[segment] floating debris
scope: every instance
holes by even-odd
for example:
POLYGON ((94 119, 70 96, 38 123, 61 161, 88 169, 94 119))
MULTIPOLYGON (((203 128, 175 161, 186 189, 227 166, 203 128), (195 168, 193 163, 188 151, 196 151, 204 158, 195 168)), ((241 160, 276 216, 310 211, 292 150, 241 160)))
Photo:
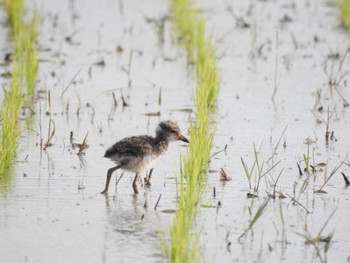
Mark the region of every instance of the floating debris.
POLYGON ((193 109, 191 108, 180 108, 178 109, 170 109, 169 111, 184 112, 188 113, 192 113, 193 111, 193 109))
POLYGON ((249 23, 242 17, 235 17, 236 23, 236 27, 244 29, 250 28, 251 27, 250 23, 249 23))
POLYGON ((248 199, 253 198, 257 198, 258 196, 258 195, 250 193, 247 193, 247 197, 248 199))
POLYGON ((116 49, 116 52, 119 54, 123 52, 124 52, 124 50, 122 46, 118 45, 116 49))
POLYGON ((286 197, 283 193, 279 192, 279 194, 278 198, 281 199, 286 199, 286 197))
POLYGON ((286 24, 291 22, 294 20, 288 15, 286 14, 278 21, 282 24, 286 24))
POLYGON ((350 181, 349 180, 343 172, 341 172, 342 175, 345 182, 346 187, 350 186, 350 181))
POLYGON ((332 131, 330 135, 330 140, 335 141, 336 143, 337 140, 334 135, 334 131, 332 131))
POLYGON ((123 107, 125 107, 129 106, 129 105, 124 98, 123 94, 121 97, 123 105, 123 107))
POLYGON ((323 194, 327 194, 327 191, 320 189, 313 191, 316 193, 323 194))
POLYGON ((220 170, 220 181, 230 181, 232 178, 228 175, 227 174, 222 167, 220 170))
POLYGON ((4 58, 4 62, 10 63, 12 60, 12 54, 9 52, 5 54, 4 58))
POLYGON ((160 116, 161 114, 161 112, 159 111, 155 112, 151 112, 143 114, 143 115, 151 117, 156 116, 160 116))
POLYGON ((80 144, 77 144, 75 145, 79 147, 79 153, 78 151, 77 155, 81 155, 85 154, 85 150, 89 148, 89 145, 87 143, 87 139, 88 133, 87 133, 84 139, 82 144, 78 145, 80 144))
POLYGON ((167 209, 160 211, 163 213, 169 214, 173 214, 177 212, 177 210, 175 209, 167 209))
POLYGON ((79 148, 79 150, 77 154, 80 155, 81 155, 85 154, 85 150, 90 147, 89 146, 87 143, 87 139, 88 133, 86 135, 82 143, 83 144, 75 143, 74 142, 73 131, 71 131, 70 134, 70 142, 72 146, 73 149, 78 148, 79 148))
POLYGON ((202 204, 201 207, 204 208, 217 208, 217 206, 209 204, 202 204))
POLYGON ((94 66, 98 66, 102 67, 106 66, 106 64, 103 58, 101 58, 101 60, 93 64, 94 66))
POLYGON ((1 74, 0 75, 2 78, 11 78, 12 77, 12 73, 8 71, 6 72, 5 72, 1 74))
POLYGON ((333 234, 330 234, 326 236, 317 236, 316 238, 308 240, 305 241, 305 244, 312 244, 322 242, 326 243, 330 243, 330 242, 332 238, 333 234))
POLYGON ((275 195, 273 194, 271 194, 266 191, 265 191, 269 198, 275 199, 275 195))

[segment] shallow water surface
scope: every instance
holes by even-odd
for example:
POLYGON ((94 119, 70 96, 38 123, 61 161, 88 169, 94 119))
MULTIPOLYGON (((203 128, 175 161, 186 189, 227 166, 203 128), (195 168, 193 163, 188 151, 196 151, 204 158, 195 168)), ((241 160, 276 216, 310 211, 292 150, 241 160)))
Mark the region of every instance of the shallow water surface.
MULTIPOLYGON (((193 68, 187 64, 186 55, 174 36, 170 19, 170 4, 165 1, 52 1, 38 0, 29 2, 29 8, 39 7, 41 14, 39 41, 41 63, 34 106, 36 115, 24 109, 21 123, 22 133, 18 149, 18 155, 10 176, 0 179, 0 246, 3 262, 157 262, 162 261, 161 236, 167 237, 176 207, 176 179, 178 175, 180 155, 187 153, 183 143, 172 143, 167 154, 155 165, 150 187, 144 187, 138 196, 132 193, 133 174, 125 173, 115 188, 115 181, 123 172, 117 171, 113 179, 108 196, 101 195, 107 170, 114 164, 102 157, 107 147, 123 137, 140 134, 153 134, 159 120, 170 119, 178 122, 182 131, 187 134, 189 115, 193 108, 194 84, 193 68), (72 131, 74 143, 82 143, 86 135, 89 148, 79 157, 69 138, 72 131), (40 145, 47 142, 50 119, 55 131, 51 146, 44 151, 40 145), (164 36, 160 29, 164 21, 164 36), (123 107, 123 98, 128 105, 123 107), (50 106, 47 98, 50 92, 50 106)), ((329 88, 329 79, 339 78, 338 68, 349 44, 349 34, 339 27, 336 7, 327 1, 278 1, 203 1, 198 2, 217 50, 221 85, 217 110, 213 115, 217 128, 213 153, 221 151, 211 159, 208 171, 208 184, 197 215, 195 232, 200 233, 200 244, 204 261, 223 262, 273 262, 286 261, 347 262, 350 257, 349 188, 345 187, 340 171, 350 177, 348 152, 349 146, 349 110, 343 98, 350 100, 346 74, 337 87, 329 88), (263 174, 276 164, 261 180, 256 198, 247 198, 247 192, 252 193, 242 165, 242 160, 252 169, 255 144, 263 174), (262 215, 247 234, 238 240, 261 205, 272 192, 275 183, 277 193, 282 193, 287 199, 270 199, 262 215), (316 247, 305 243, 306 237, 315 238, 330 217, 320 236, 332 235, 328 251, 324 252, 325 243, 316 243, 316 247), (299 175, 297 163, 305 169, 304 156, 309 156, 311 165, 322 164, 316 167, 318 173, 299 175), (333 170, 344 162, 324 188, 328 194, 315 194, 333 170), (334 138, 325 144, 327 116, 330 131, 334 131, 334 138), (233 179, 224 183, 219 180, 221 167, 233 179), (301 205, 290 200, 295 197, 301 205)), ((345 74, 349 70, 350 59, 346 56, 340 71, 345 74)), ((256 186, 257 178, 255 171, 251 180, 252 187, 256 186)))

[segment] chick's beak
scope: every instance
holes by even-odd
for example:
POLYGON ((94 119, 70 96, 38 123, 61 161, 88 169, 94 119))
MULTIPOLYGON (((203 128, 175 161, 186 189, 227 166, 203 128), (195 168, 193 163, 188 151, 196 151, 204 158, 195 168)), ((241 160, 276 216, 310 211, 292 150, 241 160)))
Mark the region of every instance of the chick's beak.
POLYGON ((189 143, 189 140, 185 137, 182 135, 180 135, 180 140, 184 142, 189 143))

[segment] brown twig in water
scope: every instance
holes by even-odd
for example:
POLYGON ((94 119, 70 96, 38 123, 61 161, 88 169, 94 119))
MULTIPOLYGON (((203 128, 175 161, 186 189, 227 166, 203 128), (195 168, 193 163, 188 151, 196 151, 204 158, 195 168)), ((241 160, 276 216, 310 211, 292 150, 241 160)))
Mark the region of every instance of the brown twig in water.
POLYGON ((154 208, 155 211, 157 207, 162 196, 162 194, 160 194, 158 199, 154 208))
POLYGON ((232 178, 228 175, 227 174, 222 167, 220 170, 220 181, 225 181, 223 182, 228 181, 232 180, 230 179, 232 178))
POLYGON ((84 139, 82 144, 79 145, 79 152, 76 154, 81 155, 85 154, 85 150, 90 147, 89 146, 87 143, 87 141, 88 131, 84 139))

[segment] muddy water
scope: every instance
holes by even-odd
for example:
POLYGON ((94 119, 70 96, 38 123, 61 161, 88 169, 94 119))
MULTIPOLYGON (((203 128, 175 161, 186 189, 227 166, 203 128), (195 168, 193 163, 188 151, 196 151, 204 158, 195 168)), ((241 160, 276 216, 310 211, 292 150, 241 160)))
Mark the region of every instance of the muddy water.
MULTIPOLYGON (((12 181, 1 180, 0 218, 1 254, 4 262, 81 262, 118 262, 139 261, 156 262, 162 260, 159 236, 159 231, 167 231, 173 219, 176 199, 176 178, 180 153, 186 153, 181 143, 174 143, 167 154, 156 164, 150 188, 144 188, 138 196, 131 193, 132 174, 125 173, 117 187, 111 187, 108 198, 98 194, 103 189, 106 172, 113 164, 102 157, 106 148, 116 140, 135 134, 152 134, 160 119, 170 119, 177 121, 185 132, 189 125, 187 109, 193 106, 193 75, 186 62, 185 54, 173 38, 170 22, 165 22, 164 44, 158 30, 161 19, 169 14, 169 3, 162 1, 38 1, 29 3, 30 8, 39 7, 41 11, 40 37, 41 59, 37 98, 34 104, 36 115, 24 110, 21 124, 23 128, 17 161, 12 170, 12 181), (79 157, 69 138, 72 130, 75 143, 81 143, 86 135, 89 146, 85 155, 79 157), (56 129, 51 147, 41 151, 40 142, 47 142, 50 114, 56 129), (143 114, 159 112, 162 116, 150 117, 143 114), (161 198, 156 211, 154 207, 161 194, 161 198), (128 106, 123 107, 122 94, 128 106), (118 105, 114 107, 113 92, 118 105), (50 90, 51 107, 47 98, 50 90), (161 104, 157 102, 161 92, 161 104)), ((326 163, 327 175, 343 161, 349 163, 347 156, 349 145, 349 111, 336 91, 331 92, 324 66, 327 60, 327 71, 334 75, 342 57, 348 45, 349 35, 338 26, 336 8, 327 1, 304 1, 290 3, 230 1, 223 2, 201 1, 200 5, 207 20, 207 25, 218 48, 220 76, 222 80, 217 116, 217 132, 214 151, 221 151, 227 143, 227 150, 215 156, 210 164, 209 182, 197 220, 197 230, 202 233, 200 241, 207 261, 221 262, 240 261, 289 261, 310 262, 313 257, 318 261, 313 245, 305 245, 305 239, 300 235, 315 237, 335 209, 335 214, 322 232, 323 237, 334 232, 327 255, 321 250, 322 260, 345 262, 349 256, 349 189, 345 188, 340 172, 350 175, 348 166, 344 164, 324 188, 329 194, 313 194, 324 182, 324 172, 319 171, 298 199, 310 213, 290 202, 290 198, 271 200, 251 232, 239 241, 236 240, 244 231, 283 168, 276 190, 290 196, 298 196, 306 175, 299 177, 297 162, 304 168, 303 155, 309 150, 312 164, 326 163), (251 167, 254 159, 253 142, 260 150, 259 156, 265 172, 273 163, 281 162, 261 180, 258 199, 246 199, 249 186, 243 170, 240 157, 251 167), (317 123, 317 119, 326 120, 328 107, 330 113, 329 130, 334 132, 337 141, 331 141, 326 145, 324 137, 326 125, 317 123), (223 168, 233 179, 224 183, 220 181, 219 168, 223 168), (286 126, 287 128, 276 151, 276 146, 286 126), (316 94, 321 91, 320 101, 316 103, 316 94), (271 98, 276 86, 277 90, 273 103, 271 98), (288 242, 283 244, 283 230, 288 242), (309 146, 304 142, 309 138, 312 142, 309 146), (213 186, 217 191, 214 199, 213 186), (283 228, 281 210, 285 223, 283 228)), ((345 98, 350 98, 344 77, 338 89, 345 98)), ((347 57, 344 62, 342 72, 348 71, 350 61, 347 57)))

